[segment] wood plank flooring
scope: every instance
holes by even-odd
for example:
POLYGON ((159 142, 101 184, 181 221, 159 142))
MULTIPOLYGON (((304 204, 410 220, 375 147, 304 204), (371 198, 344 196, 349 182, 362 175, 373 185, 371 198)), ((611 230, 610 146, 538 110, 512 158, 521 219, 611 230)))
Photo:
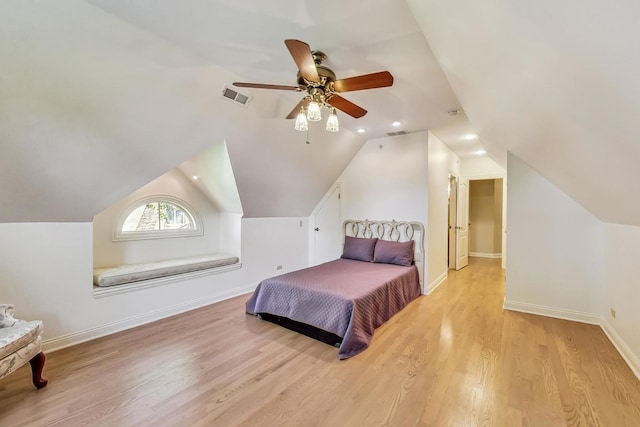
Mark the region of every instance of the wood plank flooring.
POLYGON ((502 310, 504 279, 499 260, 473 259, 467 268, 450 274, 448 281, 427 297, 421 297, 377 330, 369 350, 351 359, 338 361, 337 349, 243 313, 247 295, 47 355, 44 373, 50 384, 40 391, 32 387, 28 366, 0 381, 0 426, 331 426, 640 426, 640 384, 599 327, 502 310))

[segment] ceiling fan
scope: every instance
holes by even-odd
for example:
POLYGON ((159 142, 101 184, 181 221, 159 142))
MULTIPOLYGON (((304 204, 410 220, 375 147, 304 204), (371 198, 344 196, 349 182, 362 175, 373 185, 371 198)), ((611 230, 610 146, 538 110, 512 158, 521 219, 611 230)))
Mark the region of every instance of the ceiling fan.
POLYGON ((233 86, 264 89, 289 90, 308 93, 293 109, 286 118, 291 119, 296 118, 295 128, 305 132, 308 128, 307 121, 321 121, 321 107, 331 108, 331 114, 327 122, 327 131, 338 131, 338 124, 336 109, 340 110, 355 118, 363 117, 368 111, 342 97, 338 93, 392 86, 394 77, 388 71, 384 71, 342 79, 337 79, 335 73, 329 68, 321 64, 328 58, 323 52, 311 50, 308 44, 302 41, 288 38, 285 43, 299 70, 297 74, 297 86, 234 82, 233 86))

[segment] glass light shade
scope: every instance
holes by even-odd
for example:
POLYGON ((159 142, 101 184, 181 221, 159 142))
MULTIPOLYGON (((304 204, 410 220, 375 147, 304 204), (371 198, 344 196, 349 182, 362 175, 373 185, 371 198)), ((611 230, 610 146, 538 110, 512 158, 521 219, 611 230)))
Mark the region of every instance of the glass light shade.
POLYGON ((307 110, 307 117, 306 115, 307 120, 312 121, 320 121, 321 119, 321 112, 320 105, 318 102, 312 101, 308 103, 307 110))
POLYGON ((338 119, 335 108, 333 108, 328 118, 326 125, 326 130, 330 132, 335 132, 339 131, 339 124, 338 119))
POLYGON ((304 108, 301 108, 296 118, 294 128, 298 131, 307 131, 308 129, 308 124, 306 116, 304 110, 304 108))

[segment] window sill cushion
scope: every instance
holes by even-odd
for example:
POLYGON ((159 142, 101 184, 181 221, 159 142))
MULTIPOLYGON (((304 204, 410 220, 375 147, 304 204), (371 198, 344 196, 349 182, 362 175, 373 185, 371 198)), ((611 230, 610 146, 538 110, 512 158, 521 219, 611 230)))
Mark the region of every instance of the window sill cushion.
POLYGON ((123 265, 115 267, 103 268, 94 269, 93 280, 95 286, 102 287, 107 287, 153 279, 215 268, 236 264, 239 262, 238 257, 226 254, 214 254, 209 255, 167 260, 141 264, 123 265))

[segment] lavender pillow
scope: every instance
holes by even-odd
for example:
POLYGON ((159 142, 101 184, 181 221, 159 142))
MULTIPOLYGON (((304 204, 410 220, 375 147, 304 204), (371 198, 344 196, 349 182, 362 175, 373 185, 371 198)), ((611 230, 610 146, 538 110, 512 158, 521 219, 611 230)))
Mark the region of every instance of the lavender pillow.
POLYGON ((378 263, 394 264, 404 266, 411 266, 413 262, 414 244, 413 240, 405 242, 396 242, 383 240, 379 240, 375 247, 373 262, 378 263))
POLYGON ((371 262, 373 259, 374 249, 378 240, 377 238, 358 238, 347 236, 345 236, 345 240, 343 253, 341 257, 342 258, 371 262))

